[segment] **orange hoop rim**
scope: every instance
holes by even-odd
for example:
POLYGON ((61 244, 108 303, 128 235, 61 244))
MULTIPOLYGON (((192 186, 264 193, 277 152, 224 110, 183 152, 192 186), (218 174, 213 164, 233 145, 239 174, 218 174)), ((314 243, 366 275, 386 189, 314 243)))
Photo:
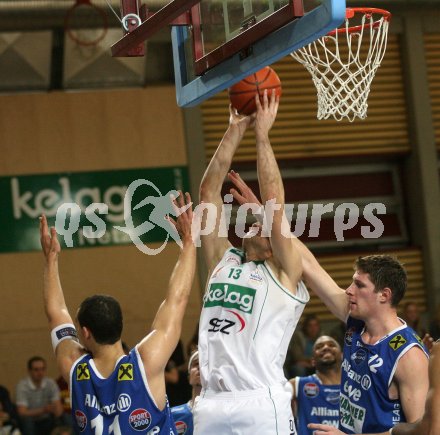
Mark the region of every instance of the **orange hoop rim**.
MULTIPOLYGON (((365 15, 369 15, 376 14, 382 15, 385 21, 390 22, 392 14, 390 12, 383 9, 376 8, 362 7, 356 8, 346 8, 346 20, 354 17, 356 13, 360 13, 365 15)), ((377 20, 372 23, 367 23, 364 25, 359 25, 346 28, 344 27, 338 28, 328 33, 327 36, 332 36, 336 34, 347 33, 355 33, 363 29, 370 28, 376 28, 381 25, 381 21, 377 20)))
POLYGON ((98 6, 93 4, 90 0, 76 0, 76 3, 67 11, 64 22, 64 26, 67 31, 68 36, 75 42, 79 45, 84 46, 92 46, 96 45, 103 40, 106 35, 108 31, 108 20, 106 12, 98 6), (78 38, 75 34, 70 27, 70 23, 75 9, 80 6, 88 6, 97 11, 102 20, 103 28, 101 33, 98 37, 91 41, 85 41, 78 38))

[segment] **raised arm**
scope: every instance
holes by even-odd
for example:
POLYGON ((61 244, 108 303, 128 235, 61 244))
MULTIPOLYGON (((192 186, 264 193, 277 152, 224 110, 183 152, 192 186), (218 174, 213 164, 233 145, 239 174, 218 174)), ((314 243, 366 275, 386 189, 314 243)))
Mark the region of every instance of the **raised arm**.
MULTIPOLYGON (((50 329, 53 331, 65 324, 73 325, 73 322, 66 305, 59 277, 58 260, 59 254, 61 250, 55 228, 51 227, 49 232, 46 216, 40 216, 40 241, 45 259, 43 296, 45 312, 48 319, 50 329)), ((62 376, 68 383, 69 377, 70 369, 75 360, 85 351, 78 341, 69 339, 59 342, 55 349, 57 363, 62 376)))
MULTIPOLYGON (((301 257, 303 278, 309 288, 315 292, 335 316, 346 322, 348 311, 347 297, 345 293, 322 267, 309 249, 296 237, 292 236, 291 242, 301 257)), ((240 204, 251 203, 259 203, 257 196, 243 180, 238 173, 231 171, 228 175, 229 180, 234 184, 235 187, 229 191, 240 204)))
POLYGON ((303 268, 303 278, 308 288, 312 290, 324 303, 333 314, 342 321, 346 322, 349 310, 347 296, 344 290, 338 286, 331 276, 327 273, 319 263, 316 258, 312 253, 298 238, 294 237, 292 242, 301 256, 303 268))
POLYGON ((261 199, 266 211, 266 219, 272 220, 268 227, 273 255, 275 260, 280 263, 282 269, 291 282, 287 286, 292 292, 296 294, 296 287, 302 275, 301 257, 290 240, 290 226, 287 221, 284 210, 285 206, 284 188, 279 168, 274 155, 269 138, 269 132, 276 118, 279 104, 279 99, 273 90, 270 100, 265 89, 262 105, 258 96, 255 98, 257 109, 255 123, 255 129, 257 156, 257 169, 261 199), (269 205, 268 201, 275 204, 268 213, 269 205), (284 226, 284 235, 282 230, 284 226))
POLYGON ((215 223, 207 222, 206 219, 207 213, 205 213, 205 218, 202 226, 205 228, 208 226, 213 229, 209 234, 202 234, 202 244, 207 265, 210 270, 217 265, 224 253, 231 245, 226 237, 219 237, 219 228, 224 227, 225 223, 221 221, 221 209, 223 202, 221 195, 221 191, 223 183, 231 164, 234 155, 238 146, 241 141, 246 130, 252 122, 253 116, 241 117, 234 108, 230 107, 230 113, 229 126, 222 139, 206 170, 200 185, 200 201, 209 204, 214 204, 217 210, 215 223))
POLYGON ((393 435, 419 435, 423 434, 430 435, 435 435, 440 434, 440 415, 438 411, 440 408, 440 342, 437 342, 432 348, 429 366, 429 372, 430 386, 425 405, 425 409, 423 417, 417 423, 408 423, 400 424, 393 429, 393 435))
MULTIPOLYGON (((191 226, 193 221, 193 215, 191 206, 177 217, 177 222, 170 218, 170 222, 175 225, 182 242, 182 248, 177 262, 171 275, 165 300, 161 304, 152 325, 152 330, 141 342, 138 346, 138 350, 143 361, 151 391, 158 404, 164 402, 165 394, 165 388, 164 373, 166 365, 174 350, 180 337, 183 318, 189 297, 194 278, 196 262, 196 248, 193 242, 191 226)), ((175 205, 181 209, 191 203, 191 196, 187 193, 184 200, 182 193, 175 201, 175 205)), ((199 227, 196 222, 195 228, 199 227)))

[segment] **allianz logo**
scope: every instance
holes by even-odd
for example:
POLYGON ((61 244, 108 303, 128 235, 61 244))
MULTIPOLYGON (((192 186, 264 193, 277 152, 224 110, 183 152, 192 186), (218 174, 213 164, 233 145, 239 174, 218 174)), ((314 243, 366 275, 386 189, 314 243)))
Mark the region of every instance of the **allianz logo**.
POLYGON ((252 313, 254 301, 255 298, 256 290, 251 288, 235 285, 223 283, 216 283, 211 284, 204 297, 204 307, 222 306, 228 308, 234 308, 245 313, 252 313))

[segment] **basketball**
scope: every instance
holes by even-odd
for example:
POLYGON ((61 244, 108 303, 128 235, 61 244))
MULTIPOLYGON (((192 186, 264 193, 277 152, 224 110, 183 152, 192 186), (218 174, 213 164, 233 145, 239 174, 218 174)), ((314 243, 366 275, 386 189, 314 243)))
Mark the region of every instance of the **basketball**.
POLYGON ((260 101, 262 102, 265 88, 268 90, 268 97, 270 98, 273 88, 276 92, 276 95, 281 96, 281 83, 279 78, 275 71, 267 65, 266 67, 247 77, 229 88, 229 97, 232 105, 240 114, 249 115, 256 111, 255 98, 257 92, 260 96, 260 101))

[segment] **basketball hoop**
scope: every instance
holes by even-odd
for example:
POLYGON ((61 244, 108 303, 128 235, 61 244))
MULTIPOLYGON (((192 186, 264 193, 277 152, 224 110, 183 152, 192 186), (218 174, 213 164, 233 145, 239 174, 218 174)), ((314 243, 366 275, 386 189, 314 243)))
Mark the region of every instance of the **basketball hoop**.
POLYGON ((108 19, 105 10, 91 3, 91 0, 76 0, 75 4, 69 9, 65 17, 65 28, 69 37, 79 46, 86 47, 96 46, 99 42, 103 40, 107 33, 108 27, 108 19), (91 37, 92 32, 81 32, 81 30, 76 29, 79 22, 78 17, 80 18, 80 14, 76 14, 82 6, 88 7, 97 17, 101 21, 102 27, 99 32, 97 32, 91 37))
POLYGON ((364 120, 367 116, 368 98, 371 84, 376 72, 382 61, 385 54, 389 24, 391 14, 387 11, 374 8, 347 8, 345 23, 340 27, 291 54, 293 58, 303 64, 312 77, 317 90, 318 104, 317 118, 321 120, 332 117, 338 121, 347 118, 351 123, 357 117, 364 120))

